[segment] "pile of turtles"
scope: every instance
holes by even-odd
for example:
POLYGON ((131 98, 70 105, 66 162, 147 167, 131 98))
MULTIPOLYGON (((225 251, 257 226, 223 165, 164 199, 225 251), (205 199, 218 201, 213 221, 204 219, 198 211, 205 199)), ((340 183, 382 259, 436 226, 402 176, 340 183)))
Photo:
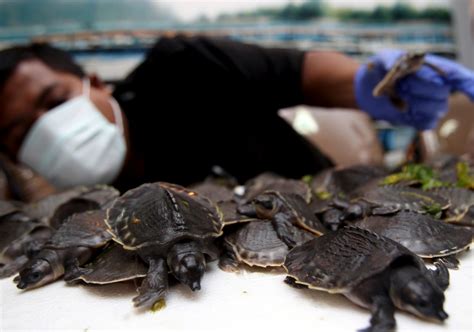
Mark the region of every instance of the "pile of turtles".
POLYGON ((444 291, 449 285, 449 270, 459 267, 457 254, 468 249, 472 241, 474 198, 472 175, 473 163, 456 157, 438 159, 430 165, 418 165, 419 172, 410 172, 414 166, 390 173, 381 166, 358 166, 330 169, 297 181, 265 172, 241 186, 230 176, 211 176, 200 183, 186 188, 175 184, 161 182, 145 184, 121 194, 110 186, 80 187, 50 196, 36 203, 24 204, 12 201, 0 201, 0 277, 13 276, 18 288, 28 290, 62 278, 68 283, 83 284, 106 284, 135 279, 139 285, 133 303, 139 307, 154 307, 163 303, 171 279, 185 284, 193 291, 198 290, 208 262, 216 260, 223 271, 237 272, 241 265, 276 268, 287 274, 285 281, 290 286, 342 294, 355 303, 370 310, 372 314, 368 331, 387 331, 395 328, 394 308, 407 311, 426 319, 444 320, 449 316, 443 311, 444 291))

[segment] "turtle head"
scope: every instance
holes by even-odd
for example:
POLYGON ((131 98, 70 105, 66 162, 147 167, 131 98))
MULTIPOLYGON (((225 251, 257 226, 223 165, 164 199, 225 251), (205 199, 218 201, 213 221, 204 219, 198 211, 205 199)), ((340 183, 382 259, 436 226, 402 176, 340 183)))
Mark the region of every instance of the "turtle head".
POLYGON ((256 213, 259 218, 270 219, 278 212, 279 206, 278 196, 269 192, 270 193, 264 193, 258 196, 254 199, 253 203, 255 207, 256 213))
POLYGON ((413 266, 406 266, 397 269, 392 276, 391 280, 390 291, 391 297, 395 305, 401 309, 412 313, 422 318, 430 320, 443 321, 448 318, 448 314, 444 311, 443 306, 445 298, 443 292, 431 279, 426 277, 419 269, 413 266))
POLYGON ((20 271, 18 276, 13 280, 16 282, 19 289, 24 289, 26 290, 34 288, 39 287, 50 282, 54 280, 54 272, 52 267, 50 263, 43 259, 33 259, 24 269, 20 271))
POLYGON ((167 262, 170 269, 173 274, 180 282, 189 286, 193 291, 201 289, 200 282, 206 268, 206 261, 204 255, 197 244, 193 242, 189 243, 178 243, 172 247, 168 255, 167 262))

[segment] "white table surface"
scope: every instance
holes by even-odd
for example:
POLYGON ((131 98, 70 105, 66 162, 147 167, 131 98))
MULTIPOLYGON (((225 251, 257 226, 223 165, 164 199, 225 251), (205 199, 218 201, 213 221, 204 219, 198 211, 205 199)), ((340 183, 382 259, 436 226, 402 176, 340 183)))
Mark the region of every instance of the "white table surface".
MULTIPOLYGON (((62 280, 38 289, 25 292, 17 289, 11 279, 0 280, 0 331, 20 331, 71 330, 80 331, 117 330, 192 331, 319 331, 355 331, 368 325, 369 312, 353 304, 342 295, 333 295, 318 291, 294 289, 283 283, 284 275, 277 271, 266 273, 262 270, 246 269, 238 274, 222 272, 213 261, 203 279, 201 291, 194 293, 180 284, 171 287, 166 300, 166 307, 162 310, 155 312, 134 309, 131 300, 135 293, 134 282, 100 286, 66 285, 62 280)), ((412 315, 397 310, 396 316, 398 331, 474 331, 473 313, 473 290, 474 256, 471 251, 461 255, 461 268, 451 272, 451 285, 446 292, 445 310, 450 316, 444 324, 439 324, 423 321, 412 315)))

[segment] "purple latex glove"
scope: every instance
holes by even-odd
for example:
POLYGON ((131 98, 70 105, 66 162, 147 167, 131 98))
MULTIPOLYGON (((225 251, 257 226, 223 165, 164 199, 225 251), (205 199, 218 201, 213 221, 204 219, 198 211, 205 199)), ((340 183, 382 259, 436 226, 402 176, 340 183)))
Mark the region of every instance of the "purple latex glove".
POLYGON ((470 99, 474 101, 474 71, 467 68, 449 59, 429 54, 425 56, 425 60, 443 71, 444 75, 425 65, 415 73, 407 76, 399 81, 396 87, 398 96, 406 102, 407 108, 404 112, 394 106, 387 96, 373 97, 372 92, 373 88, 380 82, 387 72, 404 52, 399 50, 387 50, 379 53, 368 60, 372 65, 370 69, 366 64, 361 66, 356 73, 354 84, 357 103, 360 109, 366 112, 375 119, 386 120, 393 124, 403 124, 415 127, 419 130, 431 129, 435 127, 440 119, 444 116, 448 109, 448 97, 451 92, 460 91, 466 94, 470 99))

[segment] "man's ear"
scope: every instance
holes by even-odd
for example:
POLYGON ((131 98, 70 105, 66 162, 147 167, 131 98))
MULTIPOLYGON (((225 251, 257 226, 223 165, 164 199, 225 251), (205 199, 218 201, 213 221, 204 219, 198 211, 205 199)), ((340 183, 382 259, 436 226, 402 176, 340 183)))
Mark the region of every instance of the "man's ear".
POLYGON ((109 94, 110 96, 112 93, 112 89, 106 84, 105 83, 96 73, 91 73, 93 74, 88 75, 89 81, 90 79, 91 86, 95 88, 103 91, 109 94))

